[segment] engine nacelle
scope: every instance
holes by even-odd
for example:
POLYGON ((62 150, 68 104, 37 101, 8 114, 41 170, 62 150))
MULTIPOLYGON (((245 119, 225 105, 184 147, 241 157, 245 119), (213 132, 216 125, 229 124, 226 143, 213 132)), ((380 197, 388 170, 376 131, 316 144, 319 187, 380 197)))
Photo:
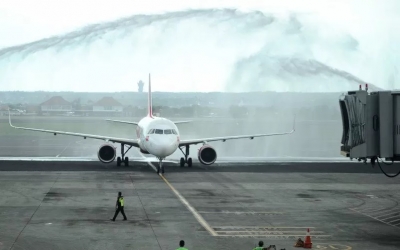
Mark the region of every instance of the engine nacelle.
POLYGON ((101 162, 105 163, 109 163, 113 162, 116 156, 116 148, 113 146, 109 144, 105 144, 101 146, 100 147, 98 153, 98 157, 101 162))
POLYGON ((198 158, 201 163, 205 165, 209 165, 213 164, 216 160, 217 158, 217 154, 215 149, 209 145, 205 145, 201 147, 198 152, 198 158))

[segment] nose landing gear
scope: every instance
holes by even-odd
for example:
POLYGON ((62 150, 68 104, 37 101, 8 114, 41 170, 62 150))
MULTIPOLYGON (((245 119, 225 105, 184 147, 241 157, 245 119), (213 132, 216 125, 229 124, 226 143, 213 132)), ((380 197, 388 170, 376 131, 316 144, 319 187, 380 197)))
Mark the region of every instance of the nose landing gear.
POLYGON ((183 151, 181 147, 179 147, 179 148, 184 155, 185 156, 180 159, 180 166, 183 167, 184 167, 184 166, 186 162, 189 167, 193 166, 192 165, 192 158, 187 156, 189 156, 189 145, 186 145, 185 148, 185 154, 183 151))
POLYGON ((159 165, 157 167, 157 174, 159 174, 160 173, 160 169, 162 174, 164 174, 164 165, 163 167, 162 161, 163 159, 162 158, 158 158, 159 160, 159 165))

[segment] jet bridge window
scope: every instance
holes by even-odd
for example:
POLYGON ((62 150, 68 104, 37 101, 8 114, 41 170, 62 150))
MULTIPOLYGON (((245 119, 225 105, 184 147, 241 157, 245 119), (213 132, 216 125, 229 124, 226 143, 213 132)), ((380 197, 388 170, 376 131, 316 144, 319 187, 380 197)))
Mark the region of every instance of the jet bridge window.
POLYGON ((155 134, 163 134, 163 130, 161 129, 155 129, 155 134))

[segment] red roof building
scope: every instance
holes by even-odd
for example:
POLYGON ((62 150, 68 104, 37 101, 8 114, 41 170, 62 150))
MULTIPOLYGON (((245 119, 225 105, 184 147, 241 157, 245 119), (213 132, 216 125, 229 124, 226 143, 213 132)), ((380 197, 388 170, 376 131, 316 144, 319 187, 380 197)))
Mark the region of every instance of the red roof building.
POLYGON ((72 103, 69 102, 60 96, 53 96, 48 100, 40 104, 41 110, 43 112, 67 112, 72 111, 72 103))
POLYGON ((123 110, 123 105, 112 97, 104 97, 101 99, 93 104, 93 111, 107 111, 122 112, 123 110))

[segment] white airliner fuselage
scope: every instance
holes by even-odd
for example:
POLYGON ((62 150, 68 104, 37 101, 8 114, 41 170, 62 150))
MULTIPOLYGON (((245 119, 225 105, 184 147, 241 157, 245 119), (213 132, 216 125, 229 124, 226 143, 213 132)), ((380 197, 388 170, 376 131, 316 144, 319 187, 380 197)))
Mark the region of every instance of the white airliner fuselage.
POLYGON ((150 117, 148 116, 140 120, 136 129, 137 136, 139 140, 139 146, 142 153, 150 154, 162 159, 173 154, 177 150, 179 146, 179 131, 176 125, 171 121, 165 118, 155 117, 150 117))

